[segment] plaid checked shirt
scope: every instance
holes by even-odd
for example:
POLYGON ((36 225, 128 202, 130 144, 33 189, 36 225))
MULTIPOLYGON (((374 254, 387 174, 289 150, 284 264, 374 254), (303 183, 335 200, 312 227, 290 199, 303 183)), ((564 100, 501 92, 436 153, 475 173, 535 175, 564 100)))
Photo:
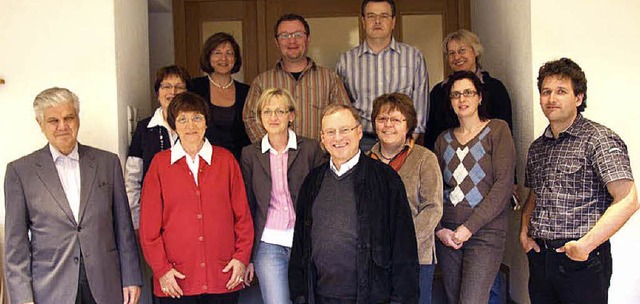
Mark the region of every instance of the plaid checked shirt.
POLYGON ((558 139, 554 139, 549 127, 545 130, 544 134, 534 141, 529 149, 525 175, 525 185, 535 191, 536 203, 531 219, 529 233, 531 237, 548 240, 572 238, 580 238, 588 232, 611 204, 613 200, 606 187, 607 183, 618 180, 633 180, 627 148, 621 138, 611 130, 578 114, 573 124, 566 130, 560 134, 558 139))

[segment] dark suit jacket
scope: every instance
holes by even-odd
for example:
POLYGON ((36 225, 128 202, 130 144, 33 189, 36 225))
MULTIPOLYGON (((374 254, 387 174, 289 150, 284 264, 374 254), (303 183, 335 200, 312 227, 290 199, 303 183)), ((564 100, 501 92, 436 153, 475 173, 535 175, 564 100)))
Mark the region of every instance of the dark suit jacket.
MULTIPOLYGON (((270 152, 262 153, 261 148, 261 140, 246 147, 242 151, 241 166, 249 203, 254 222, 255 234, 253 250, 253 256, 256 253, 266 221, 268 209, 270 204, 272 185, 270 162, 270 152)), ((304 179, 308 172, 316 166, 322 163, 325 159, 324 153, 316 140, 303 137, 297 135, 297 150, 288 150, 288 161, 287 178, 289 191, 295 208, 298 193, 304 179)))
POLYGON ((39 303, 74 303, 78 286, 79 258, 82 253, 90 288, 97 303, 123 303, 122 287, 142 284, 137 248, 119 159, 115 154, 78 144, 79 161, 81 181, 79 220, 75 219, 66 197, 48 146, 8 164, 5 179, 5 273, 10 303, 34 302, 39 303))

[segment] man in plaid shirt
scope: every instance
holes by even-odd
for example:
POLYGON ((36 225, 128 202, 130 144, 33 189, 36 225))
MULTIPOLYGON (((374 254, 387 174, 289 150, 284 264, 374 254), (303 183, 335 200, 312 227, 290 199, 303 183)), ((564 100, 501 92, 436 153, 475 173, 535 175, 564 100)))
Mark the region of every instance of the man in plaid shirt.
POLYGON ((550 124, 543 134, 530 145, 527 162, 525 185, 532 189, 523 209, 520 236, 521 246, 527 254, 530 269, 529 292, 532 303, 607 303, 609 284, 612 272, 612 264, 609 238, 619 230, 640 206, 638 201, 626 145, 618 135, 606 127, 584 118, 580 113, 586 108, 587 88, 585 75, 581 68, 569 58, 564 58, 546 63, 539 69, 538 84, 541 107, 550 124))

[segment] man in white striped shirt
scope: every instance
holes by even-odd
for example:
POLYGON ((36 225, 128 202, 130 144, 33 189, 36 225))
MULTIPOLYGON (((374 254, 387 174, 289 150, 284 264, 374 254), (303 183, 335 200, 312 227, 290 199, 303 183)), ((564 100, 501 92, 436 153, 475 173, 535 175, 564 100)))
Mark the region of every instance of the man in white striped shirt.
POLYGON ((362 151, 368 151, 376 141, 376 137, 371 120, 371 112, 374 99, 382 94, 397 92, 406 94, 412 99, 417 113, 418 123, 414 135, 414 139, 425 131, 426 120, 428 112, 428 74, 425 59, 418 49, 403 43, 397 42, 392 36, 396 20, 396 8, 393 0, 363 0, 361 8, 361 13, 365 35, 365 42, 341 55, 336 67, 336 71, 344 83, 354 107, 358 110, 364 133, 360 144, 362 151))

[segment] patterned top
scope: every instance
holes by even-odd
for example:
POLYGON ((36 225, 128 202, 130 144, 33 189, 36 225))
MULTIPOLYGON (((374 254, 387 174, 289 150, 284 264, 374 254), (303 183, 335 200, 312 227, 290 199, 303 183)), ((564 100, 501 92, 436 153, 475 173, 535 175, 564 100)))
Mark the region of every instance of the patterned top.
POLYGON ((307 58, 307 65, 297 80, 288 72, 283 69, 281 60, 277 63, 275 68, 267 71, 257 76, 251 85, 243 111, 243 120, 251 142, 255 142, 263 137, 266 133, 262 126, 256 121, 256 106, 259 98, 264 90, 275 87, 287 89, 293 96, 297 104, 296 118, 294 122, 293 129, 298 135, 319 140, 322 113, 329 104, 350 104, 347 94, 337 75, 331 70, 316 65, 311 58, 307 58))
POLYGON ((482 228, 506 229, 506 211, 512 192, 513 178, 515 167, 515 148, 508 125, 504 120, 492 119, 476 136, 465 144, 460 144, 454 135, 452 128, 444 132, 436 139, 435 151, 443 173, 444 185, 444 195, 442 224, 454 228, 463 223, 473 233, 482 228))
POLYGON ((342 54, 336 66, 336 71, 344 83, 354 107, 358 110, 364 131, 368 133, 374 133, 371 117, 374 99, 383 94, 396 92, 406 94, 413 100, 417 116, 417 122, 416 133, 424 133, 428 112, 429 96, 428 73, 425 60, 419 50, 409 45, 392 40, 389 47, 377 54, 370 50, 366 42, 342 54))
POLYGON ((535 140, 529 148, 525 176, 525 185, 533 190, 537 198, 531 219, 529 233, 531 237, 549 240, 571 238, 580 238, 588 232, 611 204, 613 200, 606 187, 607 183, 618 180, 633 180, 627 148, 621 138, 611 130, 585 118, 579 114, 573 124, 566 130, 560 133, 558 139, 554 139, 549 127, 545 130, 544 134, 535 140))

